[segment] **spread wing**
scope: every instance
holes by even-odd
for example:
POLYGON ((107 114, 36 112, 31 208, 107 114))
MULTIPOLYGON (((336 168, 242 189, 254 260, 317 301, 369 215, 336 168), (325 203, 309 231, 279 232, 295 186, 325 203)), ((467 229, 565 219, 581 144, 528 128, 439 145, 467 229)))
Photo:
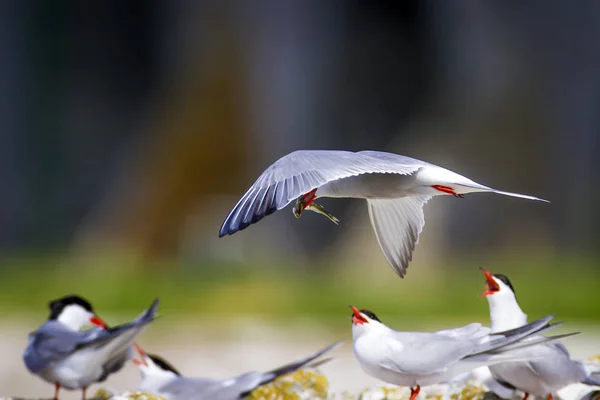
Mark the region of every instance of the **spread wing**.
POLYGON ((408 265, 412 259, 412 253, 418 241, 421 232, 425 223, 423 211, 423 207, 431 197, 427 196, 412 196, 395 199, 367 199, 370 219, 380 246, 387 260, 397 274, 401 277, 405 276, 408 265))
POLYGON ((219 236, 229 235, 245 228, 278 210, 282 209, 295 199, 304 194, 329 182, 357 175, 379 173, 410 174, 422 167, 425 163, 404 156, 388 157, 386 153, 367 151, 357 153, 344 151, 316 150, 303 150, 293 152, 281 158, 264 171, 233 208, 223 223, 219 232, 219 236))

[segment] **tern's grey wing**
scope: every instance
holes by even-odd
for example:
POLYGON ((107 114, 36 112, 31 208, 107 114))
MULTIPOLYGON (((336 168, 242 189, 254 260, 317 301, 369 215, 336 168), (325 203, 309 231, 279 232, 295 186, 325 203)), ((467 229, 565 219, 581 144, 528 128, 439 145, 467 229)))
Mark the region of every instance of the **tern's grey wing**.
POLYGON ((241 398, 246 387, 256 386, 260 380, 262 373, 256 372, 250 372, 235 378, 220 380, 205 378, 181 378, 172 381, 160 388, 159 394, 166 397, 170 400, 237 400, 241 398))
POLYGON ((352 176, 371 173, 380 173, 409 174, 419 169, 422 164, 395 163, 365 154, 342 151, 316 150, 304 150, 293 152, 279 159, 266 170, 261 175, 234 207, 225 220, 219 232, 219 237, 235 233, 260 220, 264 217, 286 206, 292 201, 302 195, 329 182, 352 176))
POLYGON ((465 326, 458 328, 454 328, 442 330, 435 332, 436 334, 445 335, 450 337, 459 338, 472 338, 485 336, 491 332, 491 328, 485 327, 479 323, 472 323, 465 326))
POLYGON ((542 380, 550 384, 555 383, 559 385, 580 382, 584 380, 586 376, 586 371, 581 363, 571 359, 567 349, 561 343, 553 342, 530 348, 531 353, 537 352, 544 357, 538 360, 532 360, 527 363, 531 369, 542 380), (560 347, 555 345, 560 344, 560 347))
POLYGON ((124 362, 133 356, 133 351, 131 347, 135 339, 155 317, 160 299, 155 299, 149 308, 147 309, 134 320, 128 323, 106 329, 99 332, 97 336, 79 345, 78 348, 95 348, 103 352, 105 361, 104 368, 107 374, 117 371, 123 366, 124 362))
POLYGON ((568 350, 565 345, 559 342, 555 342, 551 344, 555 349, 561 352, 568 357, 570 357, 570 354, 568 350))
POLYGON ((209 399, 211 394, 221 386, 223 380, 219 380, 206 378, 191 378, 181 377, 171 381, 159 389, 158 395, 165 396, 170 400, 194 400, 209 399))
POLYGON ((425 223, 423 211, 423 207, 431 197, 427 196, 412 196, 395 199, 367 199, 370 219, 380 246, 387 260, 397 274, 401 277, 405 276, 408 265, 412 259, 412 253, 419 239, 420 234, 425 223))
POLYGON ((55 321, 47 321, 37 330, 29 334, 28 344, 23 356, 26 366, 31 373, 38 373, 53 363, 67 357, 74 352, 83 344, 98 337, 103 331, 99 328, 83 332, 77 332, 67 329, 61 324, 55 321))
MULTIPOLYGON (((237 378, 240 383, 245 381, 246 385, 242 393, 243 397, 249 395, 252 390, 259 386, 267 384, 273 381, 279 377, 298 370, 318 359, 326 353, 331 351, 341 346, 344 342, 340 341, 325 347, 306 357, 274 369, 268 372, 260 373, 255 373, 245 374, 237 378), (258 382, 254 380, 258 378, 258 382)), ((330 360, 330 359, 320 360, 319 365, 330 360)))
POLYGON ((471 353, 476 346, 475 342, 470 340, 461 340, 445 335, 439 335, 435 333, 417 332, 408 333, 398 332, 394 332, 395 341, 389 340, 388 357, 382 361, 382 367, 405 374, 409 374, 426 375, 442 371, 464 357, 471 353))

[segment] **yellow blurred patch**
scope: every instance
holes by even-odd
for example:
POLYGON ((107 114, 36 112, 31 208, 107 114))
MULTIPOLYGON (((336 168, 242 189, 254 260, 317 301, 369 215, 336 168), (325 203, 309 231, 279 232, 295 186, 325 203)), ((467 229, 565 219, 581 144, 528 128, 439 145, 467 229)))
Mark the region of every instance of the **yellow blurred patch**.
MULTIPOLYGON (((117 396, 123 398, 130 400, 167 400, 163 397, 154 395, 146 393, 140 392, 128 392, 117 396)), ((114 394, 110 393, 104 389, 100 389, 95 393, 94 398, 104 399, 108 400, 114 398, 114 394)))
POLYGON ((312 370, 304 369, 280 377, 271 383, 259 387, 252 392, 247 400, 290 400, 313 399, 327 399, 328 395, 329 385, 325 376, 312 370))

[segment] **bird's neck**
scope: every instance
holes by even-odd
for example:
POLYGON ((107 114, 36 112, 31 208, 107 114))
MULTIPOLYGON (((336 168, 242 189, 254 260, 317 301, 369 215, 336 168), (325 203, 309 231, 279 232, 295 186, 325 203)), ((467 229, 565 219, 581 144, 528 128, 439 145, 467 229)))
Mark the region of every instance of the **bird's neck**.
POLYGON ((527 316, 520 308, 515 298, 494 298, 494 296, 488 296, 488 299, 490 311, 491 327, 492 332, 498 332, 517 328, 527 324, 527 316))

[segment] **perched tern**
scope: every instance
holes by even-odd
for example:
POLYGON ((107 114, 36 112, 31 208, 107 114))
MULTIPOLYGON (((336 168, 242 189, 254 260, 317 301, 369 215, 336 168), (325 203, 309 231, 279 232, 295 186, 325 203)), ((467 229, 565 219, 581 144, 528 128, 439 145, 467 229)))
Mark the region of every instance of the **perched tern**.
POLYGON ((340 346, 343 342, 338 342, 324 348, 305 358, 280 367, 268 372, 248 372, 235 377, 226 379, 196 378, 183 377, 172 365, 158 356, 145 353, 139 346, 135 346, 139 356, 132 360, 139 368, 142 380, 138 388, 141 391, 164 397, 168 400, 235 400, 247 397, 253 390, 262 385, 268 384, 280 376, 293 372, 306 366, 313 367, 332 360, 328 358, 317 360, 324 354, 340 346))
POLYGON ((532 200, 547 201, 536 197, 501 191, 482 185, 449 170, 420 160, 391 153, 372 151, 351 152, 347 151, 302 150, 293 152, 281 158, 265 170, 234 207, 221 226, 219 236, 230 235, 285 207, 295 199, 294 215, 299 218, 304 210, 314 211, 324 215, 337 224, 338 220, 314 200, 321 197, 346 198, 358 198, 367 200, 370 219, 380 246, 388 262, 399 276, 404 277, 414 249, 424 225, 423 207, 434 195, 450 195, 458 197, 475 192, 489 192, 532 200))
MULTIPOLYGON (((553 398, 558 390, 570 384, 579 382, 594 386, 600 386, 600 365, 572 360, 568 351, 562 343, 553 342, 520 349, 519 354, 528 357, 535 358, 530 361, 503 363, 495 365, 489 367, 493 378, 505 386, 525 392, 525 399, 530 395, 553 398)), ((517 301, 514 288, 507 276, 500 274, 492 274, 481 267, 486 279, 486 291, 481 294, 487 297, 489 306, 492 332, 514 329, 527 324, 527 316, 521 309, 517 301)))
POLYGON ((391 384, 411 387, 410 400, 414 400, 420 391, 420 387, 440 383, 481 366, 491 365, 501 362, 528 359, 519 355, 518 349, 559 339, 571 334, 551 337, 540 337, 533 340, 527 340, 533 335, 553 328, 559 324, 547 325, 554 316, 548 316, 519 328, 491 334, 489 329, 478 323, 473 323, 460 328, 431 332, 400 332, 390 329, 379 320, 375 314, 367 310, 359 310, 352 305, 352 330, 354 354, 364 372, 371 376, 391 384))
POLYGON ((147 324, 153 320, 158 306, 158 298, 153 302, 151 306, 132 322, 110 328, 95 314, 91 305, 88 301, 78 296, 66 296, 49 303, 50 316, 37 330, 29 334, 27 347, 23 356, 26 367, 30 372, 55 385, 54 400, 58 400, 58 394, 61 387, 73 390, 82 388, 82 398, 85 399, 86 388, 91 384, 105 380, 109 374, 116 372, 134 355, 131 347, 136 336, 140 334, 147 324), (80 330, 86 326, 94 326, 88 330, 80 330))

